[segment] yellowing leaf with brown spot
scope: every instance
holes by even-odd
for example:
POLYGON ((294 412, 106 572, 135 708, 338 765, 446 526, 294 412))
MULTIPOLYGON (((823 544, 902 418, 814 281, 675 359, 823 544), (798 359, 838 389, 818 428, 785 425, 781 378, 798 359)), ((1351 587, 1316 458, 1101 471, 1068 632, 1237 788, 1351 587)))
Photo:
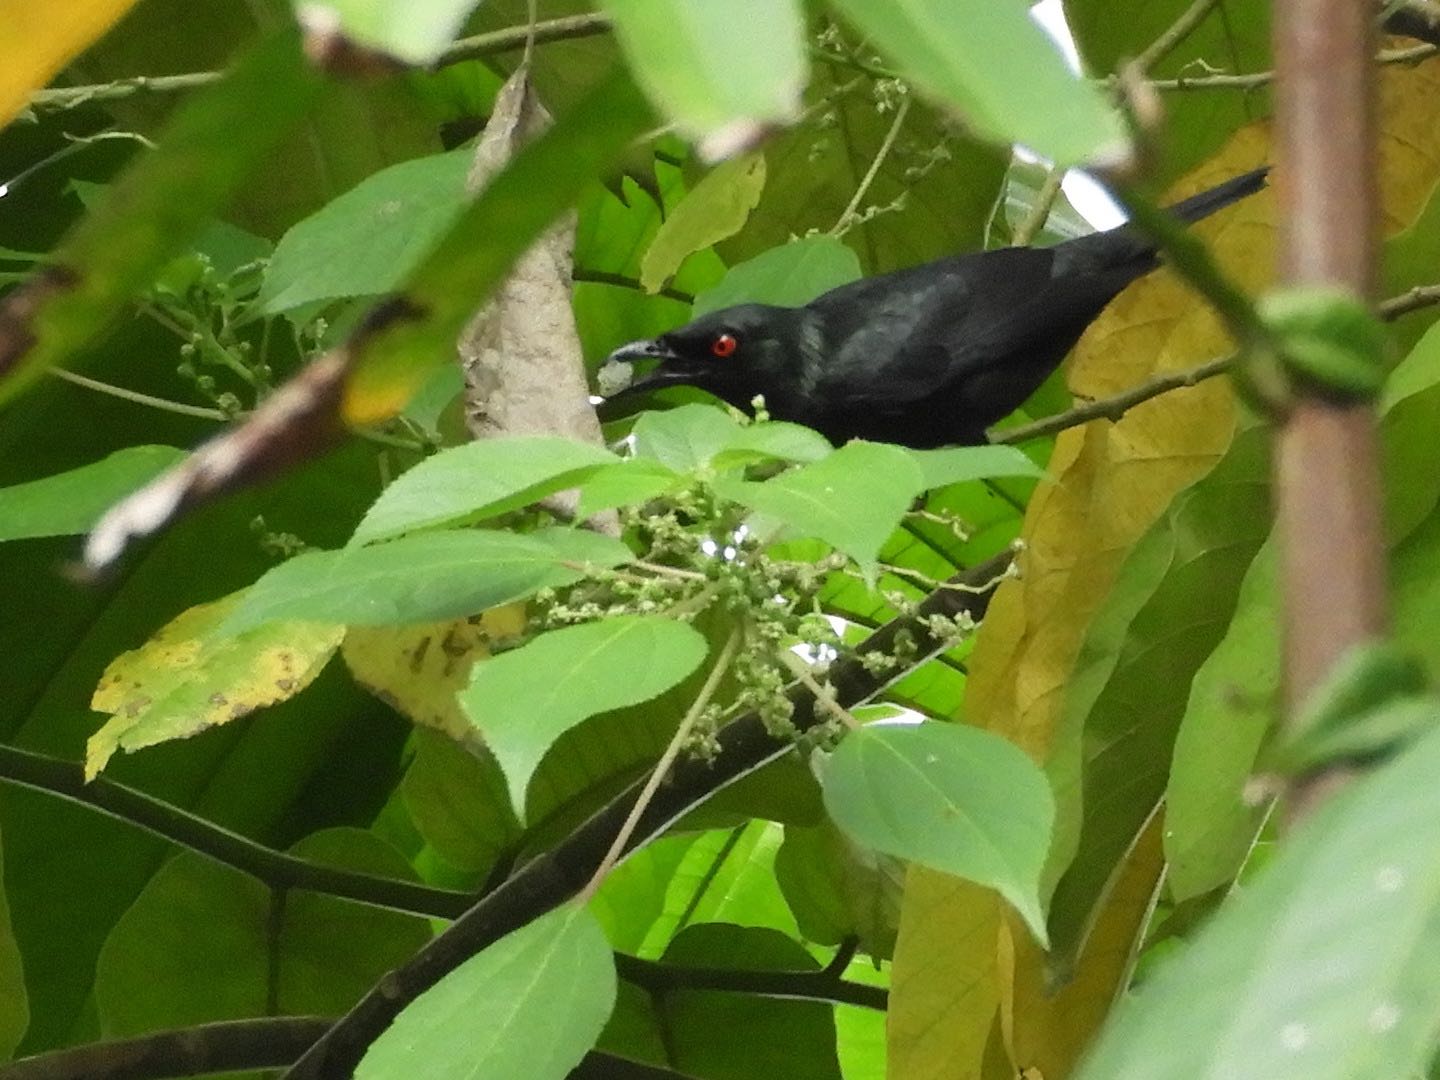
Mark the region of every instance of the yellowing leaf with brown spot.
POLYGON ((1106 900, 1074 971, 1058 989, 1051 990, 1045 955, 1019 920, 1008 916, 1006 934, 1002 936, 1002 979, 1006 990, 1001 1000, 1004 1033, 1012 1061, 1020 1068, 1051 1079, 1068 1076, 1107 1015, 1129 975, 1158 888, 1163 864, 1161 816, 1156 814, 1144 830, 1106 900))
POLYGON ((463 744, 473 742, 478 734, 455 700, 458 691, 468 685, 474 663, 489 656, 491 642, 521 634, 526 622, 524 605, 514 604, 490 610, 473 618, 435 624, 351 629, 346 635, 341 653, 355 680, 420 726, 432 728, 463 744))
POLYGON ((98 774, 117 750, 130 751, 195 734, 295 696, 313 681, 340 643, 344 627, 318 623, 274 622, 234 636, 217 637, 212 633, 233 610, 243 593, 236 593, 218 601, 190 608, 168 623, 140 648, 124 653, 108 665, 92 698, 91 709, 113 715, 87 742, 85 767, 88 780, 98 774))
POLYGON ((23 109, 33 91, 43 87, 72 59, 100 37, 134 5, 135 0, 66 0, 62 3, 50 3, 33 0, 0 0, 0 126, 7 124, 23 109))
POLYGON ((994 890, 913 864, 907 876, 899 934, 894 954, 887 1023, 887 1072, 907 1080, 981 1080, 985 1053, 1000 1001, 997 952, 1002 902, 994 890))

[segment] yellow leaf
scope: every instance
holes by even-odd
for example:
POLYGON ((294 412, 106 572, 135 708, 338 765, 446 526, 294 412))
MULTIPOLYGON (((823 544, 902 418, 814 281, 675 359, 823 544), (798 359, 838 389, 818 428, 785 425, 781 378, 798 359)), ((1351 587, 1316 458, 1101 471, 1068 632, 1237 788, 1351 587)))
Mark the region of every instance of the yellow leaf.
POLYGON ((478 733, 457 704, 456 692, 468 685, 473 663, 490 655, 490 642, 520 634, 525 626, 525 605, 511 604, 471 618, 436 624, 349 629, 341 653, 355 680, 421 726, 432 728, 463 744, 478 741, 478 733))
POLYGON ((124 653, 108 665, 91 699, 91 709, 113 715, 87 742, 85 767, 87 780, 98 774, 117 750, 129 751, 192 735, 297 695, 317 676, 339 644, 344 627, 325 624, 290 622, 269 623, 238 635, 218 637, 211 633, 233 610, 243 593, 236 593, 217 601, 188 609, 167 624, 140 648, 124 653))
POLYGON ((887 1074, 909 1080, 982 1080, 985 1052, 999 1005, 997 940, 1001 927, 1001 902, 996 891, 913 864, 907 875, 898 940, 894 954, 887 1026, 887 1074))
POLYGON ((1163 865, 1161 816, 1157 813, 1145 828, 1110 892, 1068 982, 1053 992, 1047 984, 1053 979, 1044 953, 1034 942, 1021 921, 1009 915, 1001 945, 1004 992, 1001 1007, 1006 1042, 1012 1060, 1025 1074, 1055 1080, 1068 1076, 1110 1010, 1131 968, 1159 883, 1163 865))
POLYGON ((68 62, 100 37, 134 5, 135 0, 67 0, 60 4, 22 0, 0 0, 0 126, 7 124, 24 108, 32 92, 46 85, 68 62))

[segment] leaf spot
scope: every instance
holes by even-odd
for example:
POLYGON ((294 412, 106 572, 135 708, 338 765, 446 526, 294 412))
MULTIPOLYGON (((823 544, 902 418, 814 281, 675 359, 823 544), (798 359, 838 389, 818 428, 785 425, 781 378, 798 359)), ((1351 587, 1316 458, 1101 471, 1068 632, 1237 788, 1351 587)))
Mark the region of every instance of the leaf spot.
POLYGON ((1386 1033, 1397 1026, 1401 1017, 1400 1009, 1393 1002, 1382 1002, 1371 1011, 1367 1018, 1367 1026, 1371 1032, 1378 1034, 1386 1033))

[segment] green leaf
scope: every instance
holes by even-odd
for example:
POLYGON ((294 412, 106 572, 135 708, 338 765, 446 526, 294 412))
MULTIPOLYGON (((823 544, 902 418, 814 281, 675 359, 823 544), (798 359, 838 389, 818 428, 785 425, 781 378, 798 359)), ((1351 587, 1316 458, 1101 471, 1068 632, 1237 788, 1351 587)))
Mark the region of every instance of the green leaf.
POLYGON ((1440 499, 1440 469, 1436 468, 1434 433, 1440 425, 1440 324, 1430 328, 1388 377, 1380 405, 1383 416, 1380 432, 1385 476, 1405 478, 1403 482, 1384 484, 1384 505, 1387 540, 1395 544, 1424 520, 1440 499))
POLYGON ((800 425, 777 421, 742 424, 725 410, 708 404, 690 403, 669 410, 644 412, 633 428, 635 461, 653 460, 677 474, 733 469, 763 459, 803 462, 819 461, 834 450, 822 435, 800 425))
POLYGON ((994 888, 1015 908, 1041 943, 1046 937, 1038 889, 1054 817, 1054 805, 1046 777, 1017 747, 996 735, 960 724, 928 722, 917 724, 876 723, 848 733, 821 771, 826 808, 835 822, 862 845, 994 888))
POLYGON ((92 709, 112 716, 86 743, 86 780, 98 774, 117 750, 131 751, 196 734, 297 695, 314 680, 341 642, 344 627, 312 623, 269 623, 232 637, 212 633, 243 594, 185 610, 137 649, 121 654, 107 666, 90 703, 92 709))
POLYGON ((306 0, 294 0, 297 13, 305 26, 307 10, 319 10, 324 21, 320 26, 320 17, 315 18, 316 32, 339 33, 355 44, 381 52, 411 66, 428 65, 436 61, 462 28, 468 16, 481 0, 328 0, 321 6, 306 0))
MULTIPOLYGON (((247 1018, 271 1012, 292 1015, 334 1015, 350 1007, 386 971, 403 962, 431 937, 426 920, 299 889, 289 890, 284 906, 274 904, 272 891, 258 880, 186 851, 166 862, 110 931, 95 969, 94 1004, 103 1037, 116 1037, 219 1020, 247 1018)), ((413 870, 394 849, 363 829, 328 829, 303 838, 291 852, 314 862, 413 881, 413 870)))
POLYGON ((815 462, 831 454, 834 448, 830 442, 817 432, 797 424, 780 421, 771 421, 743 426, 711 460, 710 464, 717 469, 728 469, 765 459, 799 462, 815 462))
POLYGON ((758 202, 764 187, 766 171, 764 156, 754 153, 727 161, 704 176, 661 225, 641 262, 640 281, 649 293, 657 292, 676 272, 687 257, 736 233, 744 226, 750 212, 758 202))
POLYGON ((266 41, 232 69, 218 85, 199 91, 178 110, 159 138, 157 149, 140 155, 107 190, 99 205, 72 230, 54 253, 52 263, 70 272, 59 277, 39 276, 9 295, 11 300, 28 294, 36 306, 26 331, 33 341, 9 359, 15 362, 0 383, 0 401, 84 345, 111 323, 121 307, 209 222, 292 125, 298 123, 315 100, 323 83, 302 57, 295 35, 286 32, 266 41))
POLYGON ((567 905, 549 912, 504 937, 452 971, 407 1007, 371 1046, 355 1072, 356 1080, 405 1080, 419 1076, 443 1078, 524 1077, 528 1080, 563 1080, 593 1046, 613 1008, 616 995, 616 978, 611 950, 599 925, 586 909, 567 905))
POLYGON ((696 296, 692 312, 697 316, 738 304, 752 302, 794 307, 806 304, 828 291, 862 277, 860 262, 853 250, 839 239, 823 235, 800 239, 769 250, 731 268, 720 282, 696 296))
POLYGON ((503 776, 492 756, 480 750, 474 752, 435 732, 417 729, 414 734, 415 755, 401 785, 405 806, 419 833, 447 863, 466 873, 479 876, 489 871, 499 857, 519 841, 521 830, 508 803, 503 776))
POLYGON ((920 466, 924 479, 924 488, 928 490, 981 479, 1012 476, 1039 477, 1044 476, 1044 470, 1037 465, 1022 451, 1015 447, 998 445, 948 448, 929 450, 909 450, 910 455, 920 466))
POLYGON ((684 481, 682 477, 660 462, 644 458, 634 458, 599 467, 579 481, 580 497, 576 510, 577 520, 584 520, 602 511, 622 506, 637 505, 662 495, 684 481))
POLYGON ((3 861, 0 861, 0 1059, 9 1060, 27 1030, 30 1018, 29 1006, 19 946, 12 928, 9 907, 3 887, 3 861))
POLYGON ((1239 433, 1213 471, 1181 494, 1129 553, 1108 596, 1094 618, 1068 683, 1055 746, 1047 765, 1061 810, 1058 837, 1074 841, 1073 858, 1052 895, 1049 913, 1053 964, 1072 963, 1080 954, 1114 874, 1165 793, 1177 735, 1187 703, 1192 676, 1221 641, 1233 615, 1240 584, 1269 530, 1269 432, 1255 425, 1239 433))
POLYGON ((612 567, 632 558, 629 549, 619 541, 586 531, 555 528, 527 534, 472 530, 420 533, 380 545, 304 553, 269 571, 253 585, 234 614, 218 630, 232 635, 271 620, 295 620, 365 625, 439 621, 471 614, 524 597, 542 587, 558 587, 584 577, 587 567, 612 567))
MULTIPOLYGON (((657 1007, 671 1054, 668 1064, 685 1076, 727 1078, 783 1078, 787 1080, 842 1080, 837 1053, 836 1010, 826 1002, 781 999, 719 991, 677 989, 660 996, 657 1007), (715 1032, 744 1033, 740 1038, 716 1038, 715 1032)), ((697 921, 684 927, 664 951, 663 962, 683 968, 715 967, 732 970, 818 972, 820 963, 798 942, 775 929, 697 921)))
POLYGON ((523 814, 526 789, 537 765, 557 738, 591 715, 647 701, 680 682, 698 667, 707 652, 705 637, 686 623, 658 617, 618 616, 596 622, 545 632, 521 648, 504 652, 475 667, 470 686, 460 693, 461 704, 504 770, 515 809, 523 814))
POLYGON ((775 929, 795 937, 799 930, 775 879, 774 862, 783 837, 781 827, 770 822, 753 820, 734 828, 707 831, 688 847, 665 887, 665 901, 638 951, 641 956, 658 957, 685 926, 695 923, 720 922, 775 929))
POLYGON ((615 30, 632 72, 655 104, 689 137, 706 139, 706 157, 725 157, 733 147, 752 141, 766 126, 795 119, 807 78, 804 19, 799 5, 790 0, 733 0, 724 4, 698 4, 685 0, 603 0, 600 6, 614 21, 615 30), (737 30, 743 28, 743 47, 732 47, 737 30))
POLYGON ((152 478, 185 458, 186 452, 167 446, 135 446, 116 451, 100 461, 35 481, 0 489, 0 541, 50 536, 76 535, 88 531, 110 505, 142 486, 152 478))
POLYGON ((470 199, 464 187, 472 153, 463 149, 400 163, 377 172, 292 227, 279 241, 265 274, 256 304, 264 314, 277 314, 317 301, 377 295, 392 291, 404 281, 454 223, 470 199))
POLYGON ((997 142, 1018 142, 1042 156, 1066 165, 1124 152, 1127 142, 1122 124, 1100 92, 1070 71, 1057 48, 1030 18, 1024 5, 983 0, 954 0, 940 5, 929 0, 895 0, 882 6, 867 0, 833 0, 834 6, 928 94, 958 108, 971 128, 997 142))
POLYGON ((1281 657, 1277 633, 1277 551, 1272 538, 1262 546, 1241 583, 1234 614, 1224 636, 1194 676, 1177 736, 1167 787, 1164 836, 1168 889, 1179 902, 1200 896, 1232 880, 1250 849, 1267 809, 1249 804, 1243 792, 1278 703, 1281 657))
POLYGON ((807 941, 835 946, 848 937, 857 937, 863 950, 877 960, 892 956, 898 931, 907 864, 903 861, 857 844, 828 821, 818 826, 785 828, 785 838, 775 858, 776 879, 807 941))
POLYGON ((373 543, 413 531, 443 525, 454 525, 494 516, 528 504, 558 490, 570 487, 596 467, 617 462, 618 458, 604 448, 556 436, 541 435, 485 439, 448 449, 424 460, 402 475, 382 493, 357 527, 351 544, 373 543))
POLYGON ((1440 769, 1440 734, 1432 733, 1389 765, 1371 772, 1336 795, 1289 837, 1273 861, 1228 900, 1188 946, 1123 1003, 1078 1075, 1084 1080, 1304 1077, 1308 1080, 1351 1080, 1422 1075, 1435 1047, 1435 1017, 1440 1010, 1440 789, 1433 781, 1440 769))
POLYGON ((722 478, 715 483, 719 495, 752 508, 806 536, 819 538, 855 560, 867 577, 874 579, 878 551, 897 526, 914 496, 925 486, 921 470, 907 451, 891 445, 854 441, 825 458, 761 483, 722 478))
POLYGON ((706 467, 712 458, 738 437, 741 425, 725 411, 710 405, 692 403, 663 411, 646 411, 633 427, 634 451, 637 456, 654 459, 678 473, 696 472, 706 467))

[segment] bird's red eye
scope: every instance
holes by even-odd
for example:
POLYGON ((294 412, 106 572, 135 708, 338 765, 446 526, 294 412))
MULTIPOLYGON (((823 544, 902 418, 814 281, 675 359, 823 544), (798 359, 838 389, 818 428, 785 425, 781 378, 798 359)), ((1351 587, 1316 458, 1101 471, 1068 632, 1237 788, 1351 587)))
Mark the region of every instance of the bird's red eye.
POLYGON ((711 346, 712 354, 719 358, 727 358, 735 352, 738 346, 738 341, 734 336, 728 333, 722 333, 715 337, 711 346))

